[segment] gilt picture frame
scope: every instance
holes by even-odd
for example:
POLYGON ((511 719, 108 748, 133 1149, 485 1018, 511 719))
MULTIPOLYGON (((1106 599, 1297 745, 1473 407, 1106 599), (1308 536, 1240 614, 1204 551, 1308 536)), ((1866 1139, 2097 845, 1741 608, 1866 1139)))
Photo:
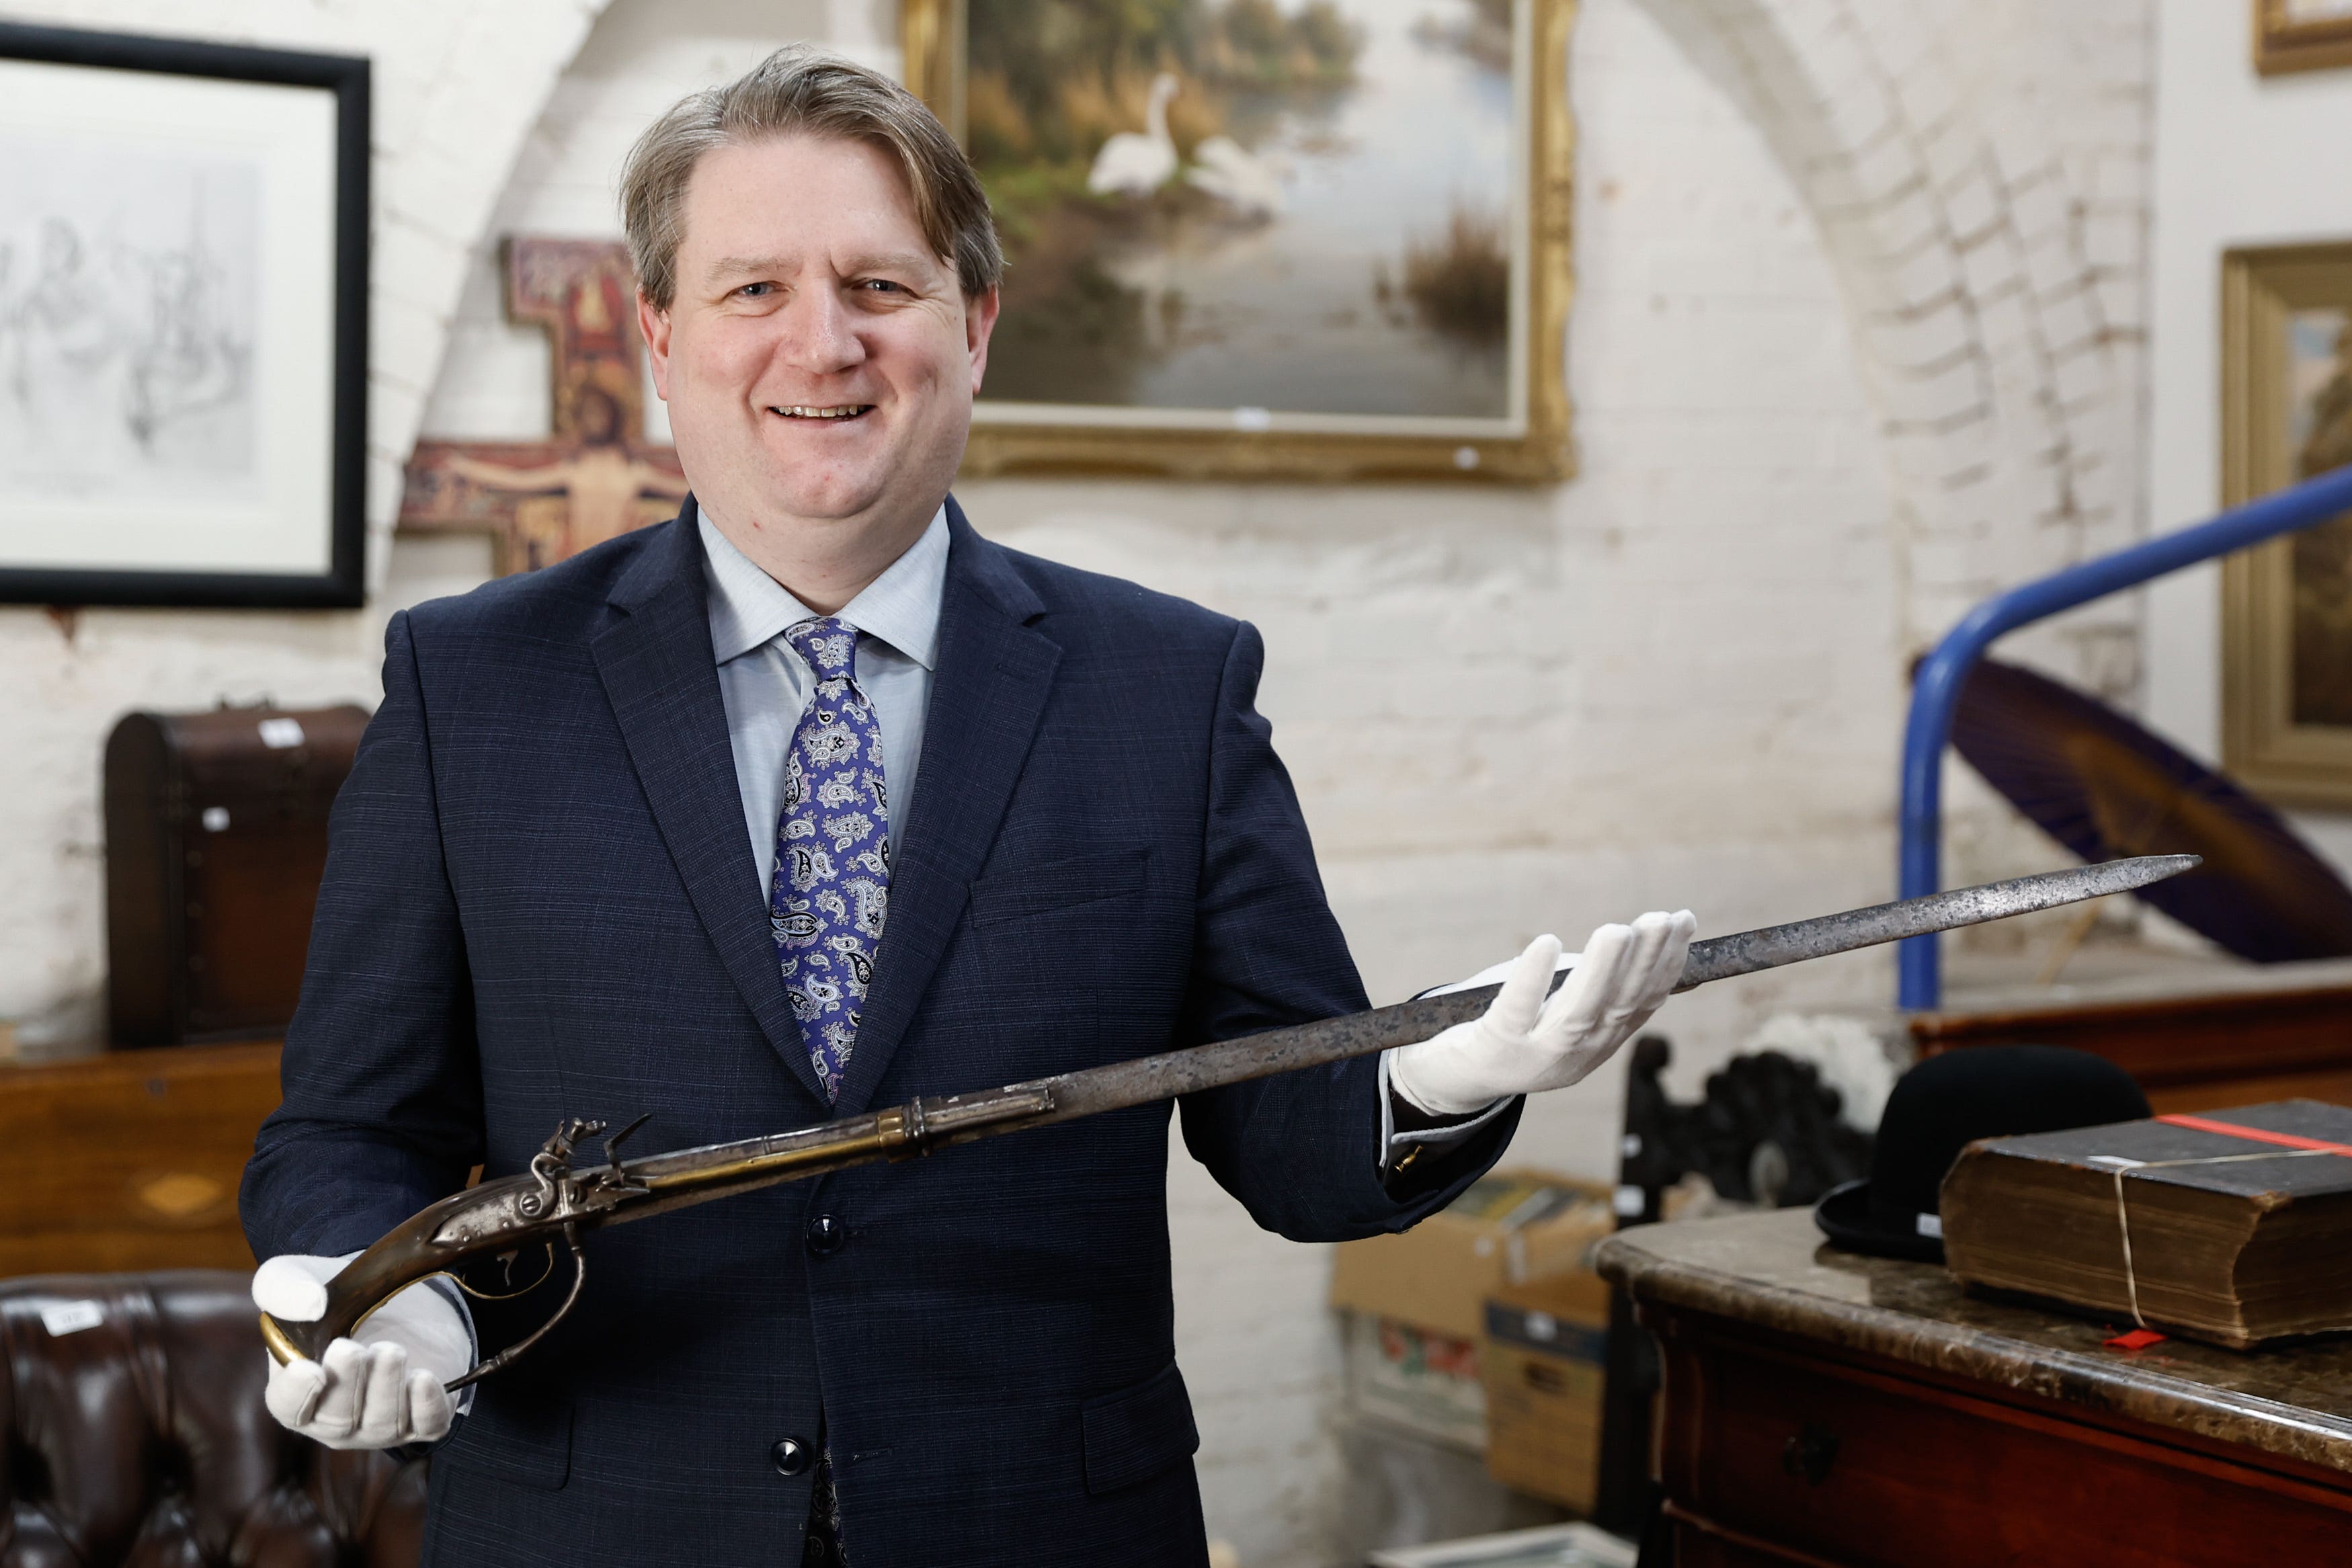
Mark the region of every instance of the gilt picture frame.
POLYGON ((0 23, 0 602, 301 608, 357 606, 363 599, 370 64, 362 58, 0 23))
POLYGON ((2258 72, 2265 76, 2309 70, 2352 67, 2352 0, 2253 0, 2253 60, 2258 72))
MULTIPOLYGON (((2336 808, 2352 807, 2352 513, 2333 521, 2226 558, 2223 566, 2223 745, 2225 768, 2248 787, 2282 803, 2336 808)), ((2236 506, 2352 462, 2352 243, 2231 250, 2223 261, 2222 455, 2224 505, 2236 506)))
POLYGON ((963 466, 967 475, 1059 472, 1234 479, 1560 481, 1572 472, 1565 342, 1570 304, 1573 131, 1567 97, 1571 0, 902 0, 906 78, 974 154, 1008 252, 1003 308, 963 466))

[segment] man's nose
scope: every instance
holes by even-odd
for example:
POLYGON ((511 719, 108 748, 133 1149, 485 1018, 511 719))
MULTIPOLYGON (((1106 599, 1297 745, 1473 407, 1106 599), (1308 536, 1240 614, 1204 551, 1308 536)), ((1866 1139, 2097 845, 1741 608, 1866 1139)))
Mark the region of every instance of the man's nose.
POLYGON ((779 357, 794 370, 814 374, 832 374, 861 363, 866 354, 855 317, 835 287, 799 288, 782 313, 779 357))

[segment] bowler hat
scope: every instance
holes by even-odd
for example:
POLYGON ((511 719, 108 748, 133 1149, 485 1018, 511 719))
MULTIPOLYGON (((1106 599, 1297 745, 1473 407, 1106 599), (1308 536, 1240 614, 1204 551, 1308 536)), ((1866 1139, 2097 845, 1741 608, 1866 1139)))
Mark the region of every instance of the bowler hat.
POLYGON ((1938 1201, 1940 1183, 1966 1145, 1979 1138, 2043 1133, 2147 1118, 2152 1113, 2143 1092, 2121 1067, 2089 1052, 2063 1048, 2025 1045, 1958 1049, 1927 1059, 1905 1074, 1890 1092, 1877 1131, 1869 1177, 1833 1187, 1815 1207, 1815 1221, 1833 1245, 1851 1250, 1940 1262, 1944 1257, 1938 1201))

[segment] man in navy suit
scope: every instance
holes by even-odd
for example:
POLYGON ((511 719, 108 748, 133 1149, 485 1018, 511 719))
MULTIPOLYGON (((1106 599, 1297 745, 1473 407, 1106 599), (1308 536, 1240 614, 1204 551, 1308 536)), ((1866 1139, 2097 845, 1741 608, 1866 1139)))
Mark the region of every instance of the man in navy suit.
MULTIPOLYGON (((467 1177, 517 1172, 564 1115, 650 1116, 649 1147, 716 1142, 1361 1009, 1366 999, 1320 889, 1297 801, 1253 705, 1262 651, 1251 628, 1172 599, 990 545, 947 497, 985 362, 1000 263, 981 187, 952 141, 903 89, 860 68, 787 50, 734 85, 687 99, 646 134, 623 184, 646 340, 693 496, 679 517, 543 570, 393 617, 380 707, 341 800, 279 1108, 262 1130, 242 1197, 264 1309, 300 1320, 349 1255, 467 1177)), ((437 1281, 409 1289, 320 1357, 272 1369, 268 1406, 288 1427, 343 1448, 436 1440, 426 1559, 441 1564, 1189 1564, 1204 1559, 1191 1410, 1172 1352, 1164 1106, 1144 1106, 896 1165, 781 1186, 591 1238, 583 1303, 544 1347, 456 1403, 443 1390, 478 1354, 465 1302, 437 1281)), ((1265 1227, 1307 1240, 1399 1230, 1445 1203, 1500 1154, 1526 1092, 1575 1082, 1641 1025, 1682 969, 1688 913, 1603 928, 1549 1002, 1559 943, 1532 944, 1486 1018, 1383 1057, 1191 1095, 1179 1107, 1186 1145, 1265 1227)))

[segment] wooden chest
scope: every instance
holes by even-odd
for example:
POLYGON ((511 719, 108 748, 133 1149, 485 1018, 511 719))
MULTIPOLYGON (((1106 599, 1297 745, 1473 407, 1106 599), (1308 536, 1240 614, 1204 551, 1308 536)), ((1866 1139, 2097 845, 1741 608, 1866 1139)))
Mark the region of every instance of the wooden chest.
POLYGON ((297 1001, 315 901, 325 862, 329 810, 351 767, 369 714, 356 706, 308 711, 237 707, 180 715, 133 713, 118 723, 107 745, 104 769, 111 1040, 121 1047, 268 1037, 283 1031, 297 1001))

